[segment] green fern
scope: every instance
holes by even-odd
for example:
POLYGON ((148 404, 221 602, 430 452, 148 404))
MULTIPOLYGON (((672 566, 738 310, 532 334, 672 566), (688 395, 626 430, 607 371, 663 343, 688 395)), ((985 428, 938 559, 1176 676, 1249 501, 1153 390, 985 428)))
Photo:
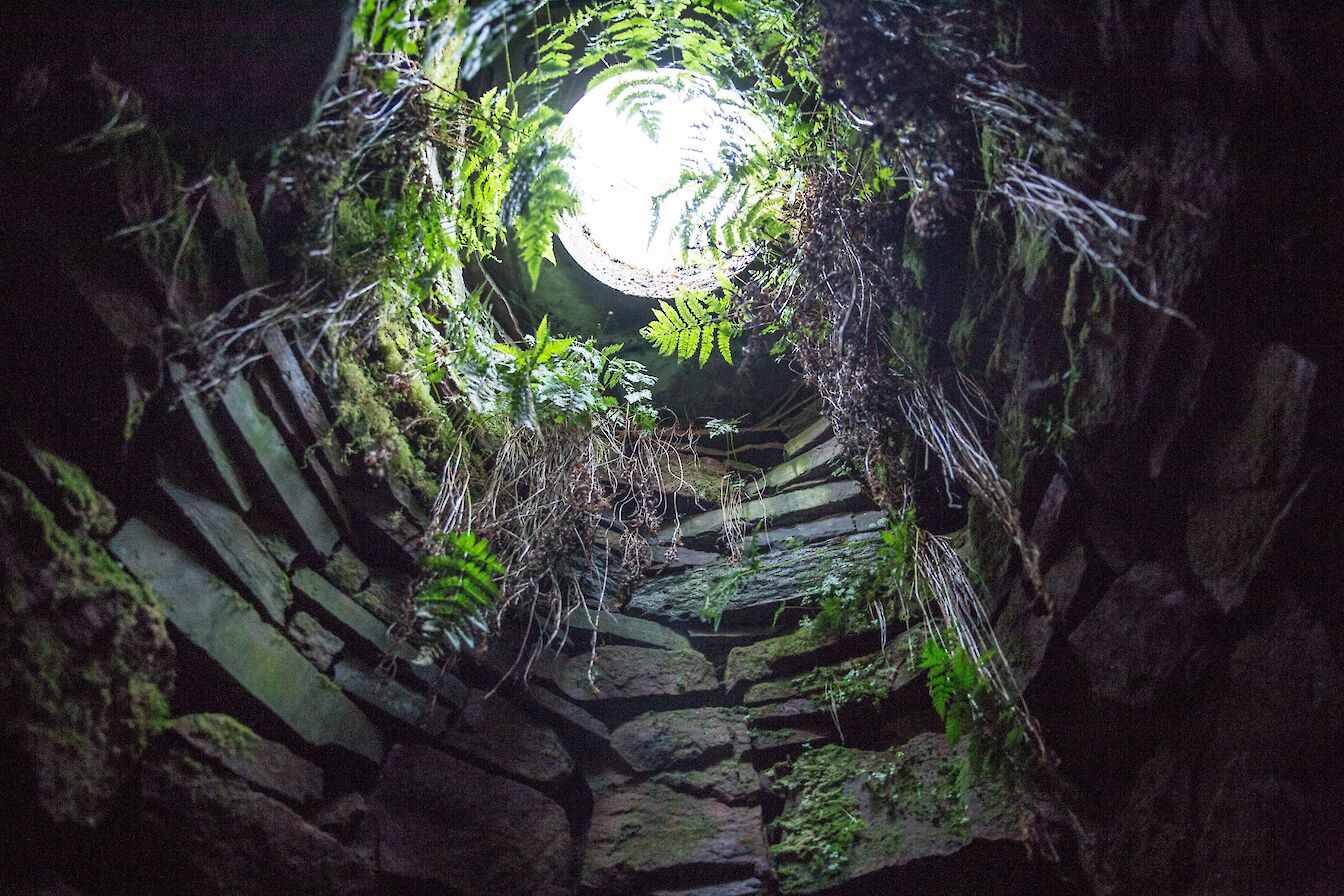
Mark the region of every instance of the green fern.
POLYGON ((961 644, 949 653, 936 639, 930 638, 923 645, 920 667, 927 672, 929 693, 935 710, 944 722, 948 743, 954 745, 966 737, 969 769, 976 776, 990 771, 1007 780, 1021 774, 1030 759, 1025 722, 1016 707, 1001 700, 984 675, 980 664, 991 661, 992 655, 982 656, 978 662, 961 644))
POLYGON ((695 357, 703 367, 716 350, 726 363, 732 364, 730 340, 739 334, 741 328, 729 317, 730 301, 728 295, 697 291, 683 291, 672 301, 662 300, 654 311, 655 319, 639 331, 641 335, 652 344, 661 355, 686 360, 695 357))
POLYGON ((499 599, 498 579, 506 573, 504 567, 491 551, 486 541, 470 532, 448 533, 443 537, 444 553, 426 557, 421 566, 428 580, 415 596, 415 604, 419 635, 423 638, 422 659, 435 662, 447 650, 458 651, 474 647, 479 637, 490 630, 489 615, 499 599))

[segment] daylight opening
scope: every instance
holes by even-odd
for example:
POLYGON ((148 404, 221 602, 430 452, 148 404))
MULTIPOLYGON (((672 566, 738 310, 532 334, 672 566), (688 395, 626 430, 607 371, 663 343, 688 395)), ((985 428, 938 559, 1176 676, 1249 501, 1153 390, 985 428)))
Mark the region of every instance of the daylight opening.
POLYGON ((750 260, 755 247, 735 247, 735 252, 710 244, 711 219, 732 214, 743 205, 741 195, 724 204, 724 189, 714 185, 768 138, 769 128, 736 91, 722 87, 706 76, 664 67, 655 71, 626 72, 596 81, 565 118, 564 129, 573 151, 567 167, 580 203, 579 213, 563 222, 558 235, 577 263, 604 283, 632 295, 667 298, 681 289, 711 288, 720 276, 732 275, 750 260))

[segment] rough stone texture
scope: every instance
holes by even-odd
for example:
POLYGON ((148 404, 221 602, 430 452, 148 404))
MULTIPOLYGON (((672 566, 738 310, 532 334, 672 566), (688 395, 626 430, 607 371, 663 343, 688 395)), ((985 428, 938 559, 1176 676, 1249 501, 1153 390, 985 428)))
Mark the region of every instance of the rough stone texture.
POLYGON ((150 582, 164 603, 170 623, 188 639, 212 658, 224 671, 275 716, 294 735, 315 747, 336 746, 375 762, 382 758, 381 734, 357 708, 276 630, 265 623, 253 608, 189 556, 139 519, 132 519, 108 544, 115 555, 143 580, 150 582))
POLYGON ((369 803, 377 826, 380 869, 391 877, 456 892, 496 896, 531 896, 546 886, 561 882, 570 862, 572 845, 566 815, 556 803, 529 787, 480 770, 431 748, 401 743, 391 750, 369 803))
POLYGON ((751 536, 751 542, 761 548, 773 550, 794 547, 796 542, 817 542, 869 532, 882 528, 888 517, 885 511, 871 510, 854 513, 829 516, 803 522, 790 526, 772 528, 751 536))
POLYGON ((451 720, 450 711, 426 695, 414 691, 394 679, 381 677, 370 668, 354 660, 346 659, 338 662, 333 669, 334 682, 346 693, 357 700, 403 723, 419 729, 432 738, 437 738, 446 732, 451 720))
POLYGON ((724 677, 726 690, 731 694, 741 694, 749 685, 778 676, 798 673, 832 661, 861 655, 880 647, 880 634, 876 631, 847 635, 814 631, 810 626, 803 626, 793 632, 733 649, 728 655, 724 677))
POLYGON ((759 896, 768 892, 764 883, 757 878, 725 884, 721 884, 687 890, 660 890, 653 892, 649 896, 759 896))
POLYGON ((765 793, 760 776, 752 765, 735 759, 728 759, 700 769, 660 772, 649 778, 650 782, 698 798, 718 801, 731 806, 759 806, 765 793))
POLYGON ((287 630, 299 651, 323 672, 329 671, 333 661, 343 648, 344 641, 323 627, 311 616, 305 612, 297 611, 291 620, 287 630))
POLYGON ((1022 581, 1014 587, 995 626, 1004 656, 1024 686, 1030 684, 1041 670, 1047 652, 1059 631, 1059 621, 1068 619, 1087 568, 1085 548, 1076 542, 1072 549, 1065 552, 1045 573, 1043 579, 1047 591, 1055 602, 1055 615, 1046 614, 1032 588, 1022 581))
POLYGON ((347 546, 343 544, 337 547, 322 569, 324 577, 345 593, 354 594, 361 590, 369 582, 370 568, 347 546))
MULTIPOLYGON (((779 604, 795 603, 820 591, 828 575, 841 576, 873 561, 876 554, 876 536, 860 535, 851 538, 819 543, 763 555, 755 572, 740 577, 723 613, 723 624, 741 624, 755 620, 769 622, 779 604)), ((734 573, 737 565, 725 560, 675 575, 664 576, 639 583, 626 607, 627 612, 682 623, 698 620, 706 596, 715 585, 734 573)))
POLYGON ((566 617, 565 624, 572 630, 590 632, 595 629, 609 642, 658 647, 673 650, 683 650, 692 648, 689 640, 678 632, 650 620, 604 611, 592 618, 581 610, 576 610, 566 617))
POLYGON ((276 426, 260 409, 250 385, 242 377, 233 381, 224 392, 222 406, 258 464, 278 501, 304 538, 309 548, 317 555, 328 556, 339 541, 338 531, 313 491, 308 485, 276 426))
POLYGON ((610 786, 596 793, 581 881, 583 886, 605 894, 628 894, 655 887, 742 876, 767 874, 766 844, 760 811, 752 807, 732 806, 679 792, 661 784, 649 783, 610 786))
POLYGON ((159 479, 160 487, 203 538, 218 558, 240 582, 245 592, 274 624, 283 625, 288 607, 292 598, 288 579, 258 538, 240 517, 228 508, 183 489, 164 479, 159 479))
MULTIPOLYGON (((220 434, 194 389, 184 386, 178 391, 190 426, 185 430, 194 434, 210 463, 208 469, 223 492, 231 497, 236 510, 245 513, 251 509, 253 502, 250 492, 244 484, 241 472, 223 444, 220 434)), ((182 383, 187 375, 186 367, 177 362, 169 362, 168 369, 175 383, 182 383)))
POLYGON ((472 690, 462 714, 442 741, 444 747, 452 752, 465 755, 487 768, 544 787, 557 786, 574 774, 575 766, 573 758, 553 729, 536 721, 500 695, 485 700, 482 691, 472 690))
POLYGON ((1201 593, 1184 588, 1168 568, 1159 563, 1142 563, 1114 582, 1093 610, 1069 637, 1070 645, 1088 675, 1095 694, 1101 699, 1136 708, 1146 707, 1169 695, 1173 689, 1195 682, 1210 658, 1208 650, 1217 632, 1216 607, 1201 593))
POLYGON ((282 802, 251 789, 243 778, 202 765, 189 750, 169 745, 141 769, 133 814, 123 825, 121 842, 132 858, 125 862, 128 892, 155 894, 270 896, 279 893, 331 894, 337 896, 375 893, 373 869, 366 860, 302 818, 282 802))
POLYGON ((241 779, 251 788, 262 791, 300 809, 316 803, 323 795, 323 774, 318 766, 295 755, 282 745, 262 738, 229 716, 218 714, 194 714, 174 719, 169 730, 199 754, 241 779))
POLYGON ((1240 419, 1229 422, 1209 439, 1210 450, 1202 471, 1203 485, 1192 497, 1186 538, 1191 567, 1225 612, 1234 610, 1244 602, 1247 588, 1272 545, 1278 526, 1302 479, 1298 467, 1318 365, 1284 345, 1271 345, 1261 354, 1241 406, 1246 409, 1240 419))
POLYGON ((1311 824, 1313 801, 1322 798, 1319 782, 1336 762, 1337 746, 1344 734, 1344 709, 1333 696, 1344 689, 1344 653, 1324 622, 1289 595, 1275 616, 1266 619, 1235 646, 1228 661, 1227 684, 1204 710, 1170 732, 1142 766, 1118 811, 1105 848, 1107 857, 1130 892, 1168 892, 1173 880, 1190 881, 1191 892, 1267 895, 1283 891, 1283 881, 1295 880, 1303 864, 1302 845, 1321 835, 1311 824), (1127 861, 1134 854, 1147 857, 1142 863, 1127 861))
POLYGON ((719 682, 712 666, 702 655, 694 651, 622 646, 607 646, 598 650, 594 661, 585 653, 568 659, 561 668, 557 683, 566 696, 581 702, 628 702, 650 698, 668 698, 666 702, 707 699, 719 693, 719 682), (592 665, 592 683, 589 680, 590 661, 592 665))
POLYGON ((175 656, 158 599, 119 567, 109 554, 86 535, 68 533, 27 487, 0 470, 0 733, 5 741, 0 763, 0 787, 13 815, 87 827, 101 821, 157 726, 166 720, 175 656))
POLYGON ((299 569, 292 575, 292 582, 295 590, 305 601, 308 606, 320 614, 325 620, 339 629, 346 639, 358 643, 366 654, 380 656, 391 648, 387 625, 321 576, 309 569, 299 569))
MULTIPOLYGON (((844 511, 873 507, 858 484, 850 479, 798 488, 767 497, 743 502, 740 512, 743 520, 748 524, 763 522, 781 526, 844 511)), ((711 511, 682 520, 681 537, 695 545, 712 542, 711 536, 723 529, 723 514, 719 511, 711 511)))
MULTIPOLYGON (((814 755, 836 765, 844 778, 843 793, 854 801, 856 817, 863 822, 838 869, 823 873, 784 854, 777 856, 784 893, 982 893, 985 882, 994 881, 994 893, 1027 895, 1041 891, 1030 888, 1029 853, 1019 807, 997 784, 975 783, 964 770, 964 751, 950 748, 941 732, 916 736, 897 751, 867 752, 832 746, 814 755), (886 778, 888 788, 868 786, 875 772, 886 778)), ((799 809, 798 794, 791 794, 780 819, 790 819, 799 809)))
POLYGON ((739 712, 728 708, 710 707, 647 713, 617 728, 612 734, 612 746, 632 770, 638 772, 652 772, 686 767, 717 759, 738 755, 749 744, 745 720, 739 712))
POLYGON ((843 456, 839 440, 831 439, 796 455, 769 470, 767 474, 752 484, 746 491, 747 497, 754 498, 771 489, 778 489, 805 479, 823 478, 829 475, 832 465, 843 456))

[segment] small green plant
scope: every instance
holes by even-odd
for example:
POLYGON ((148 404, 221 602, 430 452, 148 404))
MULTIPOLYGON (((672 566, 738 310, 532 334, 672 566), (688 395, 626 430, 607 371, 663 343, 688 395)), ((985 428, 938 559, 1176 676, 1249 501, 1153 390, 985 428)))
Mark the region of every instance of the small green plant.
POLYGON ((730 317, 731 299, 726 290, 721 294, 699 291, 681 291, 672 302, 663 300, 654 311, 655 319, 641 330, 641 335, 651 343, 661 355, 686 360, 695 357, 700 365, 704 366, 716 350, 726 363, 732 363, 730 342, 741 330, 730 317))
POLYGON ((859 570, 857 574, 827 575, 824 579, 820 591, 808 600, 817 609, 811 623, 818 631, 842 633, 864 629, 874 624, 883 625, 885 620, 898 615, 903 596, 910 588, 913 566, 913 552, 916 529, 912 510, 890 521, 881 532, 874 563, 859 570))
POLYGON ((731 602, 738 594, 744 582, 759 572, 761 564, 760 552, 754 540, 744 547, 742 558, 729 572, 711 585, 704 598, 699 613, 702 622, 712 623, 715 632, 719 630, 723 614, 731 602))
POLYGON ((855 759, 855 752, 835 745, 805 752, 784 770, 771 770, 774 788, 792 802, 777 821, 781 837, 778 843, 770 848, 778 864, 785 892, 834 879, 849 861, 848 853, 856 838, 869 825, 860 815, 859 801, 846 787, 861 777, 863 770, 855 759))
POLYGON ((415 596, 415 608, 419 633, 424 640, 420 658, 427 663, 441 658, 446 648, 457 651, 474 647, 479 637, 492 629, 488 619, 500 596, 498 581, 506 571, 484 540, 469 531, 442 535, 443 553, 427 556, 421 565, 428 580, 415 596))
POLYGON ((1003 775, 1021 773, 1030 752, 1025 725, 1016 707, 1003 701, 982 671, 981 664, 991 661, 992 657, 986 656, 977 661, 962 644, 949 651, 934 637, 924 643, 919 667, 927 672, 929 693, 935 710, 944 722, 948 743, 954 745, 967 737, 969 769, 977 776, 989 771, 1003 775))

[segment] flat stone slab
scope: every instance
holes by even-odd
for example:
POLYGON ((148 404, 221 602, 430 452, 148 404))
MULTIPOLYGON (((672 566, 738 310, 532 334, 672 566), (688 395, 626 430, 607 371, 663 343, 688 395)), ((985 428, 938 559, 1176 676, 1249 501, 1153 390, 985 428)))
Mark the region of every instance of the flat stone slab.
POLYGON ((575 773, 575 761, 553 729, 537 721, 499 694, 485 699, 483 692, 472 690, 465 708, 456 723, 442 740, 445 749, 467 757, 489 769, 543 787, 558 786, 575 773))
MULTIPOLYGON (((380 656, 392 648, 387 625, 321 576, 309 569, 299 569, 292 575, 292 583, 296 592, 303 598, 307 604, 329 623, 333 623, 347 639, 356 642, 367 652, 380 656)), ((407 658, 414 655, 409 652, 407 658)))
POLYGON ((798 454, 771 469, 766 475, 750 485, 745 492, 747 497, 755 498, 773 489, 779 489, 805 479, 827 478, 835 462, 841 458, 843 453, 838 440, 833 438, 798 454))
POLYGON ((626 702, 651 698, 671 698, 684 699, 705 698, 719 693, 719 681, 713 667, 703 655, 693 651, 615 645, 598 648, 595 659, 585 653, 569 658, 560 668, 556 683, 569 699, 585 703, 617 701, 626 702))
POLYGON ((612 747, 633 771, 644 773, 683 768, 740 754, 749 744, 744 717, 737 711, 722 706, 646 713, 618 727, 612 734, 612 747))
POLYGON ((659 783, 615 785, 598 791, 595 799, 580 885, 606 893, 634 893, 687 881, 768 874, 769 864, 761 811, 757 807, 735 806, 681 792, 659 783))
POLYGON ((727 759, 701 769, 661 772, 652 776, 649 781, 669 788, 678 792, 703 799, 712 799, 731 806, 760 806, 765 791, 759 774, 754 767, 746 762, 735 759, 727 759))
MULTIPOLYGON (((252 508, 252 498, 233 459, 225 447, 219 432, 212 421, 209 413, 194 390, 179 386, 179 392, 191 430, 200 441, 200 447, 204 449, 217 482, 231 497, 237 510, 245 513, 252 508)), ((180 385, 187 375, 186 367, 177 362, 169 362, 168 367, 171 377, 180 385)))
POLYGON ((323 796, 323 773, 317 765, 295 755, 282 745, 260 737, 230 716, 218 714, 194 714, 175 718, 168 729, 198 752, 244 780, 253 788, 267 793, 300 808, 316 804, 323 796))
POLYGON ((759 556, 755 572, 744 572, 741 566, 726 560, 705 565, 683 573, 648 579, 637 586, 625 608, 628 613, 679 624, 698 622, 706 599, 716 587, 727 592, 720 624, 729 626, 771 622, 776 609, 783 604, 799 604, 804 598, 821 593, 829 578, 840 579, 855 574, 875 561, 878 538, 875 534, 865 533, 847 538, 826 541, 770 552, 759 556))
POLYGON ((898 750, 871 752, 830 745, 803 755, 796 762, 807 762, 814 769, 802 791, 787 793, 781 823, 796 819, 810 796, 848 799, 848 814, 860 823, 841 859, 822 871, 788 851, 787 840, 774 848, 783 892, 804 894, 843 893, 983 893, 986 882, 994 881, 994 892, 1034 893, 1031 857, 1021 817, 1022 808, 998 781, 975 779, 966 768, 965 749, 949 747, 942 732, 917 735, 898 750))
POLYGON ((493 896, 534 896, 564 878, 571 862, 573 849, 568 821, 560 806, 533 788, 485 771, 439 751, 415 744, 398 744, 390 752, 369 802, 378 835, 377 848, 382 872, 394 878, 411 881, 434 892, 489 894, 493 896))
POLYGON ((244 587, 245 592, 274 624, 283 625, 292 596, 288 578, 255 533, 250 529, 240 516, 228 508, 179 487, 165 479, 159 479, 159 485, 162 490, 204 539, 218 558, 244 587))
POLYGON ((297 611, 290 621, 287 631, 291 639, 302 654, 321 670, 325 672, 329 670, 336 656, 340 653, 344 646, 343 640, 323 627, 315 618, 303 611, 297 611))
POLYGON ((332 552, 339 540, 337 528, 308 484, 274 423, 261 410, 250 385, 241 377, 234 380, 224 392, 222 404, 227 414, 258 463, 280 502, 303 535, 308 545, 316 555, 327 556, 332 552))
POLYGON ((657 647, 673 650, 691 650, 691 643, 687 638, 674 630, 650 620, 622 614, 614 614, 605 610, 596 614, 585 613, 582 609, 577 609, 566 617, 566 623, 570 629, 585 632, 596 631, 606 639, 614 642, 657 647))
POLYGON ((276 717, 296 737, 314 747, 338 747, 377 763, 382 757, 382 737, 368 718, 232 589, 211 574, 191 556, 166 539, 139 518, 129 520, 109 543, 109 548, 125 566, 154 589, 163 602, 171 626, 216 661, 225 672, 276 717))
POLYGON ((337 685, 350 696, 403 723, 417 728, 432 738, 438 738, 446 732, 452 717, 444 706, 425 695, 412 690, 394 679, 380 677, 370 668, 353 660, 341 660, 333 668, 333 677, 337 685))
MULTIPOLYGON (((871 509, 872 505, 859 484, 852 480, 842 480, 793 489, 767 497, 745 501, 741 506, 741 517, 745 523, 769 522, 781 526, 853 509, 871 509)), ((683 539, 694 543, 723 529, 723 514, 719 511, 711 511, 682 520, 681 535, 683 539)))
POLYGON ((880 647, 880 634, 876 629, 845 635, 817 630, 804 624, 791 633, 735 648, 728 655, 724 677, 725 688, 731 695, 744 693, 749 686, 770 679, 799 673, 826 664, 871 653, 880 647))

